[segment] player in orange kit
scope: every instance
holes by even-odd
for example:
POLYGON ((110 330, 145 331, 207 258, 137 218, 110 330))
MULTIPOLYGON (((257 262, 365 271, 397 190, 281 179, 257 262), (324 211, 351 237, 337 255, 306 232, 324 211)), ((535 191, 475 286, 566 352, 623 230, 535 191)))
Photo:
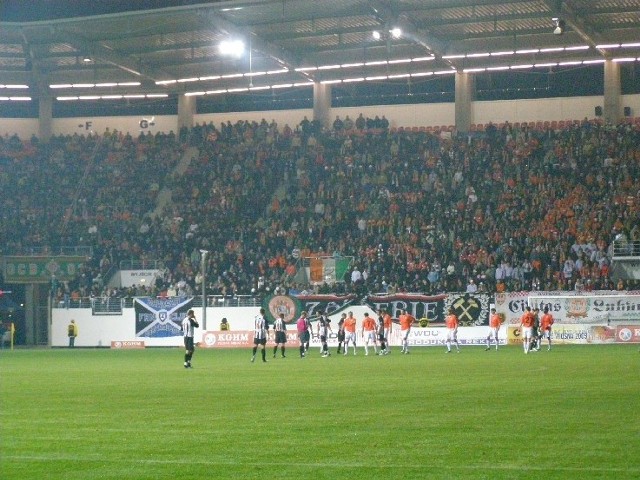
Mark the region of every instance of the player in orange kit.
POLYGON ((353 312, 350 311, 347 317, 344 322, 345 337, 344 350, 344 355, 348 355, 348 349, 349 343, 353 343, 353 352, 356 356, 356 320, 353 316, 353 312))
POLYGON ((378 316, 376 325, 378 336, 378 340, 380 344, 380 355, 386 355, 390 353, 388 341, 391 324, 392 321, 390 316, 382 308, 378 310, 378 316), (388 325, 387 322, 387 316, 388 318, 388 325))
POLYGON ((486 339, 486 350, 490 350, 491 340, 492 338, 495 339, 496 346, 495 347, 497 351, 499 344, 498 335, 500 326, 502 322, 500 316, 496 313, 496 309, 492 307, 489 327, 489 333, 486 339))
POLYGON ((532 311, 531 312, 531 307, 527 306, 525 311, 521 317, 520 329, 523 342, 524 353, 527 354, 529 351, 532 336, 534 321, 534 315, 532 311))
POLYGON ((411 327, 415 321, 415 318, 406 311, 408 310, 402 310, 402 313, 399 317, 399 321, 401 329, 402 348, 401 353, 405 354, 409 354, 408 345, 408 338, 410 333, 411 327))
POLYGON ((457 334, 459 323, 458 319, 453 308, 449 308, 447 317, 445 318, 445 322, 447 330, 446 344, 447 348, 447 353, 450 353, 451 349, 451 343, 454 342, 458 353, 460 352, 459 343, 457 339, 457 334))
POLYGON ((364 343, 365 355, 368 355, 368 347, 370 342, 373 343, 375 355, 379 354, 377 350, 376 333, 376 321, 365 312, 364 317, 362 324, 362 335, 364 343))
POLYGON ((541 319, 540 327, 542 331, 542 338, 546 337, 548 341, 548 350, 550 350, 552 341, 551 336, 551 328, 554 322, 553 316, 549 312, 548 308, 546 306, 543 311, 543 315, 541 319))

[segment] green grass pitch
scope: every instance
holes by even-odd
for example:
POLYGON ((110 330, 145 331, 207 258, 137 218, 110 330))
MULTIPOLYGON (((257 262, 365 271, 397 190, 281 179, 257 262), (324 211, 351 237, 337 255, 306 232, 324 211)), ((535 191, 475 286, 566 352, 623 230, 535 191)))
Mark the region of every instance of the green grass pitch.
POLYGON ((191 371, 183 369, 181 349, 114 350, 94 349, 37 349, 0 352, 0 479, 25 479, 180 479, 219 478, 258 479, 418 479, 431 478, 540 479, 567 478, 640 479, 640 356, 637 345, 605 346, 560 346, 527 355, 515 346, 485 352, 482 347, 465 347, 460 354, 445 354, 444 348, 414 348, 410 355, 400 355, 399 349, 384 357, 358 355, 321 357, 315 348, 302 360, 292 345, 286 359, 268 357, 268 363, 250 363, 250 350, 196 350, 191 371))

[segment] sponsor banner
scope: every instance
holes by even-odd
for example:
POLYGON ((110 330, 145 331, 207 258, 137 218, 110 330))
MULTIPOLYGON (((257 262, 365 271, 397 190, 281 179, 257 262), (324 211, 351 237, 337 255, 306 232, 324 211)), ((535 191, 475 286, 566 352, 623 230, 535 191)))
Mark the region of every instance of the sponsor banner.
MULTIPOLYGON (((200 348, 249 348, 253 346, 254 331, 250 330, 240 331, 208 331, 203 333, 200 348)), ((417 347, 424 346, 444 346, 446 339, 446 328, 442 327, 426 328, 417 327, 411 329, 409 337, 409 345, 417 347)), ((489 331, 488 327, 460 327, 458 331, 458 340, 461 345, 485 345, 489 331)), ((402 346, 400 328, 395 328, 390 336, 389 341, 390 346, 402 346)), ((296 330, 288 330, 287 335, 287 346, 296 348, 299 344, 296 330)), ((328 346, 334 348, 338 346, 337 332, 329 332, 327 340, 328 346)), ((320 337, 314 333, 310 337, 310 348, 321 348, 320 337)), ((499 344, 504 346, 507 342, 507 332, 505 327, 501 327, 499 334, 499 344)), ((356 343, 359 350, 365 345, 359 329, 358 329, 356 343)), ((267 343, 272 346, 275 344, 275 333, 270 329, 267 343)))
POLYGON ((616 343, 640 343, 640 325, 620 325, 616 327, 615 333, 615 337, 616 343))
POLYGON ((160 271, 156 269, 145 269, 143 270, 121 270, 120 273, 121 287, 128 288, 128 287, 141 285, 146 286, 153 286, 156 278, 160 273, 160 271))
MULTIPOLYGON (((616 328, 603 325, 557 324, 552 327, 551 333, 552 345, 565 344, 598 344, 613 343, 617 342, 616 335, 616 328)), ((522 344, 521 333, 519 327, 508 326, 508 342, 511 344, 522 344)), ((543 338, 543 345, 547 342, 543 338)))
MULTIPOLYGON (((530 293, 528 292, 510 292, 506 293, 497 293, 495 296, 495 304, 496 312, 502 316, 503 316, 505 325, 519 325, 521 317, 525 311, 530 293)), ((556 309, 549 309, 555 320, 555 313, 556 309)))
POLYGON ((604 323, 611 321, 640 320, 640 295, 636 292, 618 292, 602 291, 601 293, 593 292, 589 295, 578 295, 574 292, 517 292, 499 293, 495 295, 495 306, 497 313, 503 315, 507 324, 518 325, 527 305, 542 310, 547 307, 553 316, 556 323, 604 323))
POLYGON ((135 341, 111 341, 111 349, 145 349, 145 341, 135 341))
MULTIPOLYGON (((447 329, 442 326, 437 328, 412 328, 408 340, 410 346, 442 346, 446 343, 447 329)), ((486 345, 486 340, 489 333, 489 327, 459 327, 457 337, 460 345, 486 345)), ((507 334, 506 327, 501 327, 498 335, 499 345, 507 345, 507 334)), ((401 344, 399 340, 400 334, 398 329, 398 336, 397 345, 401 344)), ((493 338, 492 345, 495 345, 493 338)))
POLYGON ((135 298, 134 303, 136 330, 136 337, 157 338, 175 337, 182 336, 181 323, 187 312, 191 307, 193 299, 188 297, 156 298, 144 297, 146 298, 135 298))
MULTIPOLYGON (((205 348, 238 348, 253 347, 254 330, 243 330, 241 331, 207 331, 203 333, 200 347, 205 348)), ((297 333, 294 329, 293 331, 287 331, 287 344, 293 344, 298 345, 297 333)), ((269 330, 268 339, 267 343, 275 344, 275 331, 269 330)))
POLYGON ((430 296, 418 294, 403 293, 391 295, 374 295, 366 297, 363 302, 375 311, 382 308, 390 312, 392 317, 398 318, 402 310, 406 310, 418 320, 425 318, 431 323, 442 323, 449 308, 453 308, 461 324, 471 326, 488 325, 490 296, 485 294, 454 293, 430 296))

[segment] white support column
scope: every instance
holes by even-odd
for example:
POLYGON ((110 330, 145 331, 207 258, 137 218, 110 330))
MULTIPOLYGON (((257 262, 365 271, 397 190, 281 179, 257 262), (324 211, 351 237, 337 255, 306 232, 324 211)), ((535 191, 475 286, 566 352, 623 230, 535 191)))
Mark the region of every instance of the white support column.
POLYGON ((39 99, 39 107, 38 130, 38 137, 42 142, 47 143, 50 139, 52 135, 52 108, 53 100, 50 95, 41 95, 39 99))
POLYGON ((473 92, 474 78, 472 74, 460 72, 456 72, 455 77, 455 125, 457 132, 465 133, 469 131, 472 123, 472 108, 473 92))
POLYGON ((323 127, 328 127, 330 120, 331 98, 331 86, 329 85, 316 82, 314 83, 313 100, 313 115, 315 120, 319 121, 323 127))
POLYGON ((182 127, 192 128, 194 123, 194 116, 196 112, 196 96, 190 96, 180 95, 178 99, 178 120, 177 131, 179 132, 182 127))
POLYGON ((604 119, 606 123, 616 124, 622 118, 621 97, 621 91, 620 68, 619 64, 609 59, 605 61, 604 66, 604 119))

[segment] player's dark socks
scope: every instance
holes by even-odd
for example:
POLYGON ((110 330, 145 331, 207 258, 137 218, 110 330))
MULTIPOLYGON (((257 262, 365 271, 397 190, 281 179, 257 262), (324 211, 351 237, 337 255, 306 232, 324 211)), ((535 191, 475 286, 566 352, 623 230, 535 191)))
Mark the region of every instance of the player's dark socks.
POLYGON ((282 357, 285 357, 285 346, 281 346, 281 353, 282 357))
POLYGON ((277 352, 278 346, 276 345, 273 350, 273 355, 275 356, 277 352))
POLYGON ((262 349, 261 353, 263 362, 266 362, 266 349, 262 349))
POLYGON ((252 350, 252 355, 255 356, 257 351, 257 346, 254 346, 252 350))
POLYGON ((302 344, 299 348, 301 358, 303 355, 304 357, 304 347, 302 344))

